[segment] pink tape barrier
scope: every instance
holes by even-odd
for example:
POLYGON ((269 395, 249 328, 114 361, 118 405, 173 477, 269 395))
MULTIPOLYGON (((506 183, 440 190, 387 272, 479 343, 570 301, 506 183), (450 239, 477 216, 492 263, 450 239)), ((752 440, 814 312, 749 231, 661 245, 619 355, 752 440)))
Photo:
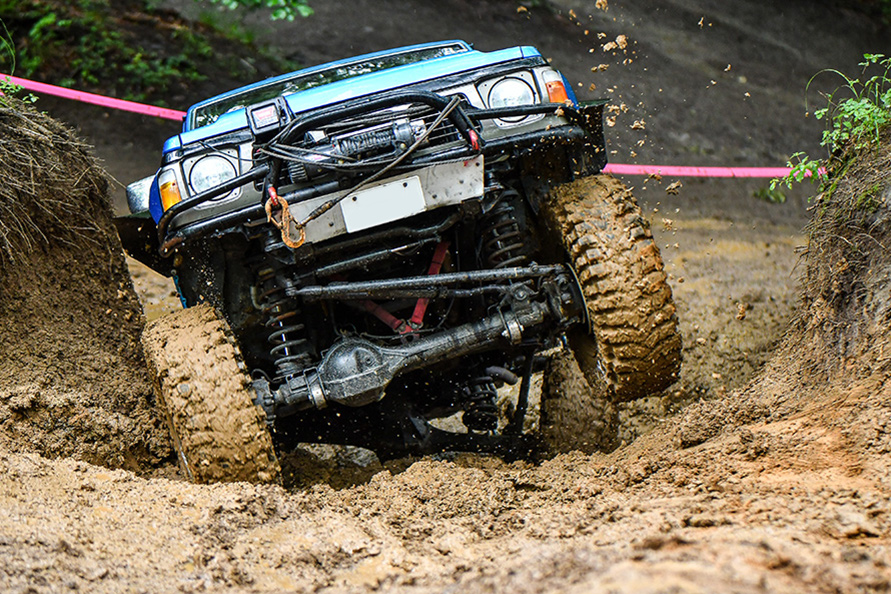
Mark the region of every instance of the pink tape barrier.
MULTIPOLYGON (((786 176, 791 169, 787 167, 707 167, 683 166, 640 165, 609 163, 604 168, 603 172, 620 175, 656 175, 676 177, 765 178, 780 178, 786 176)), ((185 116, 185 112, 138 103, 56 86, 7 75, 0 74, 14 84, 28 90, 101 106, 151 116, 178 121, 182 121, 185 116)))
POLYGON ((70 89, 20 78, 8 75, 0 74, 0 78, 8 79, 12 83, 28 90, 110 108, 161 118, 179 121, 183 120, 185 112, 138 103, 70 89))
POLYGON ((787 167, 708 167, 686 166, 638 165, 610 163, 604 167, 604 172, 621 175, 658 175, 670 177, 711 177, 734 178, 778 178, 786 176, 791 170, 787 167))

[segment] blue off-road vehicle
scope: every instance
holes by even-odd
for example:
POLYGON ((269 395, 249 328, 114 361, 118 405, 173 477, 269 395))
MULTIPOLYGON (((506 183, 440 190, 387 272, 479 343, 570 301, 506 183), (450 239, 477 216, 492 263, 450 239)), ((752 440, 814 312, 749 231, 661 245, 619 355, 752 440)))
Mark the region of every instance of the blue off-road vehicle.
POLYGON ((599 174, 606 162, 602 126, 603 102, 579 104, 569 83, 531 46, 484 53, 458 40, 368 54, 276 77, 202 101, 188 109, 182 133, 166 141, 158 174, 128 187, 131 215, 118 223, 129 253, 173 280, 186 309, 150 324, 144 336, 145 349, 183 466, 193 480, 277 480, 277 452, 304 441, 349 444, 370 448, 383 457, 444 451, 526 452, 539 435, 555 449, 596 442, 596 420, 589 416, 605 402, 638 398, 658 392, 673 382, 679 369, 681 346, 673 302, 657 247, 633 197, 616 179, 599 174), (524 430, 531 376, 548 357, 554 360, 545 376, 541 429, 533 435, 524 430), (518 383, 515 401, 499 407, 499 386, 518 383))

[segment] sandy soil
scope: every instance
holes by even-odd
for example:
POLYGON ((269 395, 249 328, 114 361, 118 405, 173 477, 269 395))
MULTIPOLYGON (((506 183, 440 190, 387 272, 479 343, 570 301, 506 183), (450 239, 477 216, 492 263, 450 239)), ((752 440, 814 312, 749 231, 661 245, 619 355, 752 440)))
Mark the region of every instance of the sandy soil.
MULTIPOLYGON (((75 415, 80 424, 68 423, 63 406, 49 416, 25 414, 14 373, 4 372, 0 402, 6 409, 0 452, 0 590, 12 592, 365 592, 377 590, 425 592, 875 592, 891 590, 888 501, 891 494, 891 418, 887 340, 889 266, 872 259, 856 303, 843 310, 819 290, 798 284, 799 273, 820 271, 799 261, 808 214, 803 190, 783 205, 769 205, 750 196, 763 182, 685 180, 678 196, 664 192, 670 180, 629 179, 651 221, 670 275, 685 343, 682 378, 670 391, 621 410, 620 440, 626 444, 610 454, 568 454, 537 464, 463 455, 387 463, 321 448, 305 448, 282 461, 287 486, 189 485, 174 466, 156 420, 142 414, 149 397, 129 346, 117 346, 109 377, 130 377, 132 409, 103 417, 105 393, 75 415), (80 428, 101 426, 107 429, 78 451, 80 428), (134 442, 150 454, 137 461, 118 455, 134 442), (786 328, 797 318, 793 333, 779 350, 786 328)), ((647 129, 642 148, 628 120, 615 128, 617 161, 636 151, 643 161, 765 165, 815 143, 814 123, 800 119, 803 83, 818 67, 854 64, 874 30, 852 13, 814 20, 814 3, 792 3, 780 14, 763 15, 761 4, 688 1, 611 2, 609 13, 562 0, 563 13, 518 15, 512 3, 469 3, 453 0, 436 24, 439 37, 471 37, 482 49, 527 40, 583 72, 597 64, 578 39, 589 23, 575 24, 568 9, 615 35, 628 34, 639 44, 633 65, 612 64, 606 74, 626 97, 643 97, 647 129), (737 75, 750 82, 722 78, 727 61, 737 75), (684 92, 658 93, 684 79, 684 92)), ((320 19, 300 24, 301 58, 314 61, 430 35, 429 28, 407 25, 431 21, 426 3, 385 1, 378 13, 356 0, 337 3, 317 2, 320 19), (389 18, 342 19, 346 12, 389 18)), ((156 123, 124 139, 108 130, 138 128, 124 116, 97 118, 69 107, 61 109, 93 142, 115 176, 126 181, 152 172, 164 126, 156 123)), ((166 280, 130 260, 133 283, 149 319, 179 307, 166 280)), ((45 403, 62 393, 66 407, 97 393, 85 384, 60 390, 50 371, 68 356, 77 367, 91 360, 76 343, 32 376, 45 403)), ((119 284, 102 299, 131 301, 115 267, 104 278, 119 284)), ((104 281, 100 278, 72 287, 84 304, 104 281)), ((98 315, 73 335, 85 341, 89 325, 107 326, 98 315)), ((891 206, 891 189, 884 187, 884 206, 891 206)), ((64 331, 48 337, 64 343, 64 331)), ((4 316, 0 327, 15 330, 4 316)))

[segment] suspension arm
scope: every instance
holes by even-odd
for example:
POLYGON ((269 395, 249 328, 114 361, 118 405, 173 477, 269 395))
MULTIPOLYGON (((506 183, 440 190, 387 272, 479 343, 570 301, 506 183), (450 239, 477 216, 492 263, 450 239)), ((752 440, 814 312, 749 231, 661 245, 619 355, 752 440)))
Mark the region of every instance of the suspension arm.
POLYGON ((504 282, 556 276, 567 272, 563 265, 538 265, 526 267, 518 267, 418 276, 396 279, 353 282, 338 282, 323 286, 312 286, 288 289, 288 296, 304 298, 307 302, 331 299, 351 300, 360 299, 385 299, 409 297, 424 297, 431 298, 439 295, 438 290, 444 288, 453 288, 461 285, 504 282))

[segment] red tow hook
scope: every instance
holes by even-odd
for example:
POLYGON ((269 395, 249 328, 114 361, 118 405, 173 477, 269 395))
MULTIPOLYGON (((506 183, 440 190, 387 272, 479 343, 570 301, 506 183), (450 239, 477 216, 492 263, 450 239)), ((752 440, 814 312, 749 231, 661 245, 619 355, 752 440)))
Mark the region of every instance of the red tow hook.
POLYGON ((269 200, 274 208, 279 208, 281 207, 278 196, 277 191, 275 187, 270 185, 268 189, 269 200))
POLYGON ((475 151, 479 151, 481 147, 480 143, 480 139, 478 135, 475 130, 469 128, 468 132, 468 136, 472 147, 475 151))

